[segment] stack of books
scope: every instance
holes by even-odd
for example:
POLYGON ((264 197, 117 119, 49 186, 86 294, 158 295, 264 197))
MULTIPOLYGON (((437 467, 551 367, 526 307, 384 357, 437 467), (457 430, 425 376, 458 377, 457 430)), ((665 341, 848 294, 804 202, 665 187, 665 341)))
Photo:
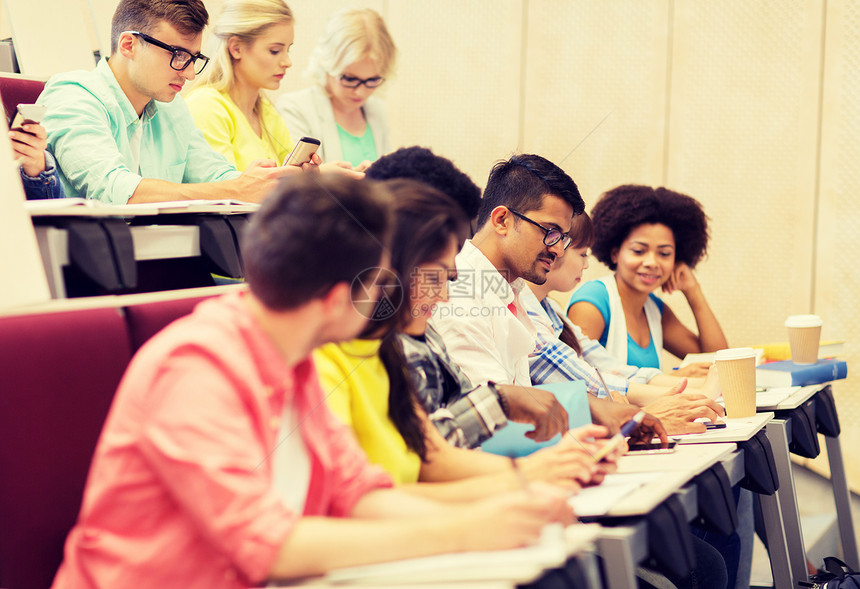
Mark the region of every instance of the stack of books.
POLYGON ((837 359, 824 359, 812 364, 796 364, 789 360, 766 363, 756 367, 756 385, 762 387, 781 387, 804 386, 819 384, 846 378, 847 374, 847 365, 845 361, 837 359))

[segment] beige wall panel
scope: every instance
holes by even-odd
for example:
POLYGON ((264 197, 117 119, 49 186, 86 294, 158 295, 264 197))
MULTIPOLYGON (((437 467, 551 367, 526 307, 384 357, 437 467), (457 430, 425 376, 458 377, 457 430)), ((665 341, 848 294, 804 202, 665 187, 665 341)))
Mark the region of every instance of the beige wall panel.
MULTIPOLYGON (((623 183, 659 184, 662 179, 666 99, 668 0, 642 2, 637 0, 613 2, 533 0, 529 2, 526 59, 524 135, 523 150, 540 154, 561 165, 576 180, 589 210, 601 192, 623 183)), ((594 269, 592 277, 603 270, 594 269)))
MULTIPOLYGON (((822 21, 822 4, 815 0, 787 0, 777 3, 736 0, 677 0, 674 4, 667 186, 699 198, 713 222, 710 256, 696 272, 732 346, 785 339, 783 323, 786 315, 810 310, 812 252, 822 21)), ((689 323, 689 310, 673 303, 673 308, 689 323)))
MULTIPOLYGON (((110 56, 111 24, 112 18, 119 0, 85 0, 88 5, 89 12, 92 16, 97 44, 102 56, 110 56)), ((209 6, 209 2, 205 2, 208 11, 212 9, 209 6)))
POLYGON ((21 72, 29 76, 47 77, 56 73, 79 69, 92 69, 95 64, 92 52, 95 48, 91 37, 93 29, 92 18, 80 1, 43 0, 36 2, 32 0, 3 0, 21 72))
POLYGON ((521 2, 512 0, 472 0, 468 2, 445 0, 427 3, 416 0, 399 0, 389 3, 388 24, 400 52, 397 78, 385 87, 393 146, 424 145, 453 160, 480 185, 484 184, 492 163, 516 151, 518 139, 522 7, 521 2))
MULTIPOLYGON (((850 482, 855 490, 860 489, 860 425, 849 417, 860 414, 860 376, 858 372, 860 360, 860 273, 851 262, 852 255, 860 248, 860 107, 857 98, 860 93, 860 0, 828 0, 822 118, 821 174, 816 259, 815 301, 814 310, 824 318, 823 337, 846 339, 846 358, 850 366, 848 379, 834 385, 843 431, 841 438, 850 482)), ((817 460, 817 466, 824 466, 823 461, 817 460)))

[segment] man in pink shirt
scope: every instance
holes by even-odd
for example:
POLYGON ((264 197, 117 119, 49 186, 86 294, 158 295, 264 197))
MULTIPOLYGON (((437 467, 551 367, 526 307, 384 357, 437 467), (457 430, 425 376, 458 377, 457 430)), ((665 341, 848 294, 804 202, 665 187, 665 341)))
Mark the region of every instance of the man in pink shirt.
POLYGON ((391 488, 389 476, 369 464, 351 435, 327 410, 309 351, 323 343, 355 337, 365 325, 379 292, 376 283, 384 273, 390 218, 384 188, 365 182, 310 174, 284 182, 255 215, 242 243, 249 290, 200 303, 192 314, 173 323, 147 343, 133 359, 119 387, 92 461, 79 519, 67 539, 63 562, 54 581, 54 588, 126 587, 189 588, 246 587, 273 579, 320 574, 332 568, 450 551, 514 547, 535 539, 546 522, 571 518, 563 496, 542 492, 537 497, 521 492, 462 507, 442 506, 391 488), (270 457, 284 443, 295 465, 284 480, 274 480, 270 457))

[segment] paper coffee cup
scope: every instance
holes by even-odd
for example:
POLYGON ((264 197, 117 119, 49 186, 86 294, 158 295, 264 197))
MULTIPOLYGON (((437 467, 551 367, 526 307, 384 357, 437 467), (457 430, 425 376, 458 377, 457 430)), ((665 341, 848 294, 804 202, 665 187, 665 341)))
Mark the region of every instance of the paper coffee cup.
POLYGON ((814 315, 794 315, 788 317, 785 322, 788 333, 792 361, 797 364, 812 364, 818 361, 818 352, 822 323, 821 317, 814 315))
POLYGON ((717 367, 727 417, 733 418, 754 416, 756 411, 755 360, 755 351, 751 348, 731 348, 717 351, 715 355, 715 363, 717 367))

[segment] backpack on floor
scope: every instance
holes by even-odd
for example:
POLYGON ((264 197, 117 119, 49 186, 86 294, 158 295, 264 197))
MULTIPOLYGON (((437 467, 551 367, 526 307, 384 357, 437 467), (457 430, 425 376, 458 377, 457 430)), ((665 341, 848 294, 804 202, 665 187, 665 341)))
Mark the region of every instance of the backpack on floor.
POLYGON ((824 563, 826 571, 810 577, 810 582, 799 582, 800 585, 817 589, 860 589, 860 572, 855 571, 844 562, 836 557, 824 557, 824 563))

